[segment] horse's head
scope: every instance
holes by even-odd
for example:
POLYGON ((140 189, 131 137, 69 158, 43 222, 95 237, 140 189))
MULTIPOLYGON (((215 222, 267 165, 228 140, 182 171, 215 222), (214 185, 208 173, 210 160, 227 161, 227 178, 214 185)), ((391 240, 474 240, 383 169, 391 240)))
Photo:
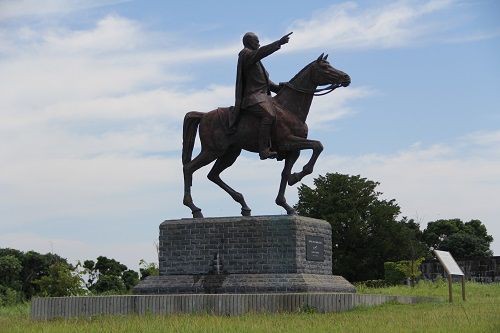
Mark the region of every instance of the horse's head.
POLYGON ((311 79, 313 83, 319 86, 326 85, 340 85, 346 88, 351 82, 350 76, 343 72, 334 68, 327 60, 328 55, 321 54, 311 65, 311 79))
POLYGON ((340 86, 347 87, 351 82, 349 75, 331 66, 327 59, 322 53, 318 58, 307 65, 300 71, 288 82, 279 84, 286 89, 281 89, 275 97, 277 102, 288 111, 295 114, 305 123, 314 96, 321 96, 330 93, 340 86))

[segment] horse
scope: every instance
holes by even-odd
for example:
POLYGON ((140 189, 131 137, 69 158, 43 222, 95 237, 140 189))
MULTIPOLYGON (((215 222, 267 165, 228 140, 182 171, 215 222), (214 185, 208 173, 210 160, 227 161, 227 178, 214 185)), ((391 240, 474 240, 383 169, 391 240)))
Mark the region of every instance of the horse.
MULTIPOLYGON (((285 209, 288 215, 295 215, 296 211, 288 204, 285 198, 286 185, 294 185, 312 172, 315 164, 323 148, 320 141, 307 139, 308 131, 306 121, 313 97, 326 94, 339 87, 347 87, 351 81, 349 75, 331 66, 327 59, 328 55, 321 54, 318 58, 307 65, 288 82, 279 84, 283 87, 272 99, 276 109, 276 117, 271 136, 271 147, 278 153, 277 160, 285 160, 278 193, 275 203, 285 209), (301 171, 291 174, 292 168, 300 154, 300 150, 311 149, 312 155, 301 171), (318 88, 325 85, 329 87, 318 88)), ((183 125, 183 142, 182 157, 184 180, 184 191, 183 204, 190 208, 194 218, 203 218, 202 210, 194 204, 191 194, 192 176, 195 171, 210 163, 215 162, 207 177, 230 195, 237 202, 241 205, 241 216, 251 216, 251 210, 246 203, 243 195, 232 188, 220 178, 221 172, 229 167, 236 161, 242 150, 258 153, 258 147, 259 119, 249 113, 242 110, 235 132, 228 128, 228 121, 232 107, 215 109, 209 112, 190 111, 185 115, 183 125), (201 152, 192 160, 192 154, 197 131, 201 142, 201 152)))

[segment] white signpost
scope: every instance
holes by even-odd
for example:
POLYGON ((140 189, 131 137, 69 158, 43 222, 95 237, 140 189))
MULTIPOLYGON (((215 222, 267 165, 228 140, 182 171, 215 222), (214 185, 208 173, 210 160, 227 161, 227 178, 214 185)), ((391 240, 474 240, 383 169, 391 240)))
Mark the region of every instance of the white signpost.
POLYGON ((449 252, 445 251, 434 250, 434 252, 440 262, 443 266, 448 276, 449 292, 449 302, 452 302, 452 275, 462 276, 462 297, 465 302, 465 278, 464 274, 452 256, 449 252))

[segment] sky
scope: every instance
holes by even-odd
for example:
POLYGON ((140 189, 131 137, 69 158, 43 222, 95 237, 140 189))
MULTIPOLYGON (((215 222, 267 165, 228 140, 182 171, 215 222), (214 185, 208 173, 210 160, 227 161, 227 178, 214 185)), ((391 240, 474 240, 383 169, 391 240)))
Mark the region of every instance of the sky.
MULTIPOLYGON (((208 111, 233 104, 237 57, 244 33, 254 31, 265 45, 292 31, 290 42, 263 61, 274 82, 285 82, 324 51, 333 66, 351 75, 352 85, 314 99, 307 122, 310 138, 322 141, 324 148, 313 173, 302 181, 311 187, 314 177, 331 172, 359 175, 378 182, 383 199, 396 199, 403 216, 417 220, 423 230, 428 222, 445 218, 480 219, 494 238, 493 252, 500 256, 500 2, 494 0, 360 1, 234 1, 0 0, 0 247, 56 253, 73 262, 105 255, 136 269, 140 259, 155 263, 159 224, 164 220, 190 217, 190 210, 182 204, 183 188, 181 154, 183 116, 190 111, 208 111)), ((224 180, 244 195, 254 215, 286 214, 275 202, 283 162, 260 161, 256 154, 243 153, 233 166, 222 174, 224 180)), ((239 215, 241 207, 207 178, 208 166, 194 174, 193 198, 207 217, 239 215)), ((297 203, 297 184, 286 191, 288 203, 297 203)), ((299 171, 311 154, 305 151, 294 168, 299 171)))

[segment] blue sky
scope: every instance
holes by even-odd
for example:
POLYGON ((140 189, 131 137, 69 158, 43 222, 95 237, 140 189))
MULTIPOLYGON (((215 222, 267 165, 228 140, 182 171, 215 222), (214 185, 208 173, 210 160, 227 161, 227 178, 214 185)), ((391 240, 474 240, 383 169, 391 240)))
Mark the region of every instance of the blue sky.
MULTIPOLYGON (((290 42, 263 62, 275 82, 286 81, 322 52, 328 53, 332 65, 352 76, 352 85, 314 100, 309 117, 310 138, 320 139, 325 147, 314 174, 303 180, 309 186, 316 175, 331 172, 358 174, 379 182, 384 198, 397 199, 403 214, 424 224, 439 218, 481 219, 495 239, 492 249, 500 254, 500 93, 500 4, 496 1, 437 0, 421 1, 254 1, 254 6, 232 1, 156 1, 0 0, 0 213, 0 246, 55 252, 71 260, 110 256, 135 268, 140 258, 154 262, 158 223, 166 219, 189 217, 189 210, 182 205, 182 175, 180 157, 182 117, 190 110, 206 111, 233 104, 236 60, 244 32, 255 31, 266 44, 293 30, 290 42)), ((222 174, 229 184, 244 194, 255 215, 285 213, 274 204, 282 163, 258 160, 257 156, 244 152, 233 168, 222 174)), ((205 178, 208 167, 195 174, 193 196, 207 216, 230 216, 239 214, 239 205, 205 178)), ((288 202, 297 202, 296 186, 287 189, 288 202)), ((304 153, 295 168, 299 169, 309 155, 304 153)))

